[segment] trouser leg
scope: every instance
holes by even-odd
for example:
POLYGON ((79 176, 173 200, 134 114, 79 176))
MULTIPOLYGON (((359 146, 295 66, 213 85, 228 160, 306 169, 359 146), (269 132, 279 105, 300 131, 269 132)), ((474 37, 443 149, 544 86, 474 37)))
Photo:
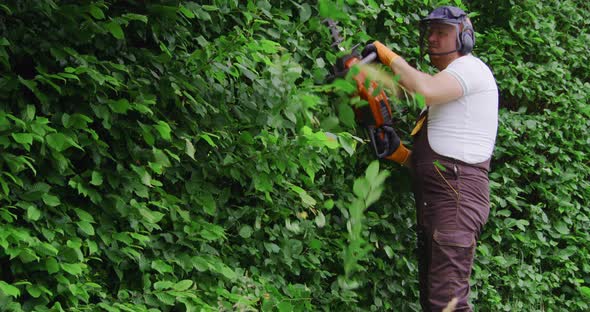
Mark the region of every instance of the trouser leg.
POLYGON ((471 311, 468 301, 470 288, 469 281, 476 244, 476 240, 487 218, 489 203, 486 196, 478 196, 485 193, 487 185, 487 176, 462 175, 466 168, 457 168, 451 163, 445 163, 447 170, 442 172, 423 172, 422 191, 418 193, 418 215, 419 269, 421 298, 420 302, 424 311, 442 311, 453 298, 457 298, 458 302, 455 311, 471 311))
POLYGON ((417 256, 418 262, 419 280, 420 302, 423 311, 430 311, 428 300, 429 296, 428 269, 430 265, 430 252, 429 254, 430 247, 428 247, 429 241, 427 238, 428 236, 423 228, 419 228, 417 231, 417 256))
POLYGON ((470 289, 469 280, 473 262, 473 258, 476 244, 474 232, 460 230, 435 230, 432 236, 430 251, 429 281, 428 302, 431 309, 427 311, 440 311, 446 307, 453 298, 457 298, 458 302, 454 311, 471 311, 468 301, 470 289))

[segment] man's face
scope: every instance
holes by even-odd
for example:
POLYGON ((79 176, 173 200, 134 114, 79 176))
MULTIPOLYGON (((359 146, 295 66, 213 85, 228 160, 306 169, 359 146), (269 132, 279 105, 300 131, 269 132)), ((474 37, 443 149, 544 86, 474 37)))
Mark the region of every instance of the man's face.
POLYGON ((429 27, 427 33, 426 32, 428 43, 428 51, 431 53, 443 53, 453 51, 457 48, 457 41, 456 27, 452 25, 440 23, 432 23, 429 27))

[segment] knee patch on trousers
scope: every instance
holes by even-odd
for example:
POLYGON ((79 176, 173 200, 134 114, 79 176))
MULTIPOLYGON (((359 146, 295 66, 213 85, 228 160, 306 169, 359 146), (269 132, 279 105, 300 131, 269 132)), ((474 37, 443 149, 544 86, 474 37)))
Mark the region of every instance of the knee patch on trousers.
POLYGON ((471 272, 476 243, 475 238, 475 233, 469 231, 449 230, 435 230, 432 237, 431 256, 431 260, 429 272, 430 278, 430 304, 434 307, 445 307, 450 300, 455 297, 458 299, 458 311, 461 306, 468 307, 467 302, 469 294, 469 279, 471 272))

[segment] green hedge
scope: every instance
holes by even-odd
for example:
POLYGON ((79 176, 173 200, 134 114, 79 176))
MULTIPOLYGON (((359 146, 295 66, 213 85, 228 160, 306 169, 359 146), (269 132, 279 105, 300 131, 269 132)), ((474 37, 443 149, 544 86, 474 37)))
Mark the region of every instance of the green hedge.
MULTIPOLYGON (((589 233, 590 173, 588 24, 590 9, 586 1, 498 1, 494 2, 428 1, 246 1, 91 1, 13 0, 0 3, 0 305, 2 311, 154 311, 307 310, 418 311, 413 202, 409 172, 391 164, 375 162, 361 130, 353 126, 347 82, 325 83, 338 53, 331 48, 331 36, 322 21, 327 16, 339 21, 346 48, 378 38, 424 70, 431 70, 419 57, 416 22, 437 4, 456 4, 472 12, 477 35, 476 54, 488 63, 498 79, 501 101, 500 126, 491 175, 492 210, 478 250, 472 282, 473 303, 478 311, 587 311, 590 294, 589 233)), ((418 105, 412 99, 395 102, 397 126, 407 140, 418 105)))

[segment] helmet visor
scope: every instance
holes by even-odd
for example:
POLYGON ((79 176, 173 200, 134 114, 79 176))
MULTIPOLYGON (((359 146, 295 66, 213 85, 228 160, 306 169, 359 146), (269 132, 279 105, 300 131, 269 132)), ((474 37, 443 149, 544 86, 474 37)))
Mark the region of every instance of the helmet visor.
POLYGON ((444 55, 459 51, 459 25, 455 20, 441 19, 436 19, 434 20, 425 20, 420 23, 420 47, 421 55, 427 53, 430 55, 444 55))

